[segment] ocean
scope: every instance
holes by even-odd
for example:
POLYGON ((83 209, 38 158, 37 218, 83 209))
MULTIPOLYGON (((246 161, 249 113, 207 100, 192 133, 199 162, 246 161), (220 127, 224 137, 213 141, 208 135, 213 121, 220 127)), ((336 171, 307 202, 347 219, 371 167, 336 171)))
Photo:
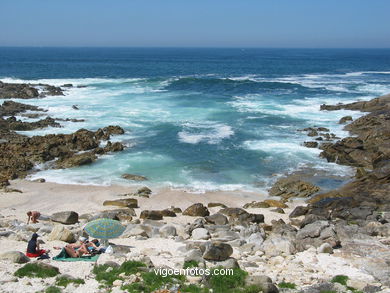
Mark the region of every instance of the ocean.
MULTIPOLYGON (((298 129, 314 126, 327 127, 340 138, 348 135, 337 121, 344 116, 360 117, 362 113, 343 110, 331 112, 319 110, 321 103, 332 104, 371 99, 390 92, 390 49, 270 49, 96 48, 0 48, 0 80, 10 82, 48 83, 54 85, 73 84, 63 96, 18 101, 47 108, 51 117, 85 119, 85 123, 61 122, 63 128, 48 128, 21 133, 31 136, 52 133, 70 133, 82 128, 93 130, 109 125, 119 125, 126 130, 125 135, 115 136, 113 140, 122 142, 128 147, 122 152, 105 155, 93 165, 61 170, 47 170, 45 165, 36 166, 37 172, 29 178, 44 178, 50 182, 105 185, 116 184, 132 184, 119 177, 124 173, 139 174, 149 178, 145 185, 167 187, 197 192, 228 190, 264 191, 282 174, 308 167, 333 175, 352 174, 351 168, 329 163, 318 157, 320 150, 303 147, 303 142, 312 140, 298 129), (77 105, 79 110, 72 109, 72 105, 77 105)), ((319 185, 331 188, 341 182, 326 180, 319 185)), ((23 117, 17 118, 28 121, 34 120, 23 117)))

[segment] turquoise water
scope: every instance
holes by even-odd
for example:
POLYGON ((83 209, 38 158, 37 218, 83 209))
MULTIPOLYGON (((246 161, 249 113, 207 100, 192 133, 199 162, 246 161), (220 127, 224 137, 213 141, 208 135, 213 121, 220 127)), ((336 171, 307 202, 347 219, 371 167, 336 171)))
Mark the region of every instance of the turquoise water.
POLYGON ((62 122, 62 128, 50 128, 24 133, 30 135, 53 133, 69 133, 81 128, 95 129, 109 125, 121 125, 127 133, 112 139, 124 142, 127 147, 123 152, 106 155, 90 166, 63 170, 46 170, 45 165, 37 166, 38 171, 32 178, 43 177, 52 182, 87 184, 130 184, 119 177, 124 173, 140 174, 149 177, 149 185, 166 186, 200 192, 211 190, 263 190, 276 179, 273 175, 293 171, 306 166, 333 174, 344 174, 352 171, 347 168, 328 163, 318 157, 319 150, 306 148, 301 144, 311 139, 297 129, 315 125, 327 127, 339 136, 347 135, 337 121, 346 114, 358 118, 362 113, 346 111, 327 112, 318 110, 321 104, 366 100, 390 92, 390 50, 263 50, 207 49, 22 49, 2 48, 0 52, 0 80, 7 82, 39 82, 57 85, 72 83, 75 87, 68 89, 65 96, 21 101, 47 108, 51 117, 86 119, 82 123, 62 122), (71 109, 75 103, 80 110, 71 109))

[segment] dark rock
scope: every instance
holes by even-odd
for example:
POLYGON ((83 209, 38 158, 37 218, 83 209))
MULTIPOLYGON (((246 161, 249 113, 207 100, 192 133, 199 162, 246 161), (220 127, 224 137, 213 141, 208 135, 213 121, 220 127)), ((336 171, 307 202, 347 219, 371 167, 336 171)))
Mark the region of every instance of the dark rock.
POLYGON ((125 173, 127 174, 122 174, 122 176, 121 177, 128 180, 138 181, 142 181, 149 180, 146 177, 138 175, 130 174, 129 174, 125 173))
POLYGON ((308 142, 304 142, 304 146, 310 148, 317 148, 318 146, 318 142, 315 142, 312 141, 308 142))
POLYGON ((151 196, 152 190, 145 186, 146 187, 143 187, 137 190, 133 195, 142 197, 149 198, 150 194, 151 196))
POLYGON ((283 198, 287 199, 291 197, 307 197, 319 191, 320 188, 310 183, 301 180, 295 176, 289 176, 291 177, 282 178, 277 181, 269 191, 269 196, 280 196, 283 198))
POLYGON ((350 121, 353 121, 352 116, 345 116, 341 118, 338 123, 340 124, 344 124, 350 121))
POLYGON ((243 207, 244 209, 253 208, 269 208, 270 206, 269 204, 263 201, 261 202, 252 201, 251 203, 246 203, 243 207))
POLYGON ((169 209, 165 209, 161 211, 162 215, 165 217, 176 217, 176 213, 173 210, 169 209))
POLYGON ((182 214, 184 215, 191 216, 195 216, 202 217, 209 216, 210 214, 207 208, 201 203, 196 203, 192 205, 185 210, 184 210, 182 214))
POLYGON ((298 206, 290 213, 289 217, 292 218, 299 217, 304 215, 308 212, 309 208, 305 206, 298 206))
POLYGON ((66 211, 64 212, 59 212, 52 214, 51 218, 50 216, 51 221, 56 222, 58 222, 66 225, 70 225, 74 224, 78 222, 78 213, 77 213, 73 211, 66 211))
POLYGON ((37 89, 27 84, 9 83, 4 83, 0 81, 0 99, 13 99, 11 98, 26 99, 36 98, 40 95, 37 89))
POLYGON ((87 153, 83 153, 74 155, 72 157, 64 158, 61 159, 56 162, 56 168, 68 168, 90 164, 96 161, 97 157, 95 154, 88 152, 87 153))
POLYGON ((255 286, 260 288, 262 293, 279 293, 279 291, 277 287, 272 283, 272 279, 267 276, 261 275, 247 275, 245 279, 245 285, 248 286, 255 286))
POLYGON ((216 241, 216 242, 207 243, 203 254, 203 258, 207 260, 214 261, 223 261, 229 258, 233 252, 232 248, 229 244, 221 242, 216 241))
POLYGON ((221 203, 209 202, 207 206, 210 208, 215 207, 219 207, 226 208, 226 205, 225 205, 221 203))
POLYGON ((163 219, 163 215, 161 211, 151 210, 145 210, 141 212, 140 217, 142 219, 157 220, 161 220, 163 219))

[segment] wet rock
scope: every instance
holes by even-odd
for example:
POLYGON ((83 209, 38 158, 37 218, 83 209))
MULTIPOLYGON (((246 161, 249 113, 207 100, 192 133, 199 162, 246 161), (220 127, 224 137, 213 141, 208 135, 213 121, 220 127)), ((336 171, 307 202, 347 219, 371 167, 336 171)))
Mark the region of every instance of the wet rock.
POLYGON ((289 176, 291 177, 283 178, 279 179, 269 191, 269 196, 280 196, 285 199, 293 197, 307 197, 319 191, 320 188, 308 182, 303 181, 299 179, 294 176, 289 176))
POLYGON ((95 154, 87 152, 87 153, 78 154, 68 158, 64 158, 57 161, 56 163, 56 167, 59 168, 68 168, 90 164, 96 161, 97 157, 95 154))
POLYGON ((132 198, 128 198, 126 199, 108 200, 104 201, 103 204, 105 206, 115 206, 131 208, 138 208, 138 203, 137 199, 132 198))
POLYGON ((9 251, 0 254, 0 259, 3 260, 7 260, 13 263, 17 263, 20 264, 29 262, 30 260, 24 253, 17 251, 9 251))
POLYGON ((205 220, 209 223, 217 225, 225 225, 229 222, 228 221, 227 217, 219 213, 218 213, 208 216, 205 217, 205 220))
POLYGON ((232 248, 229 244, 216 241, 218 242, 211 242, 206 244, 205 250, 203 254, 203 258, 207 260, 214 261, 223 261, 229 258, 233 252, 232 248))
POLYGON ((52 214, 51 218, 50 216, 51 221, 61 223, 66 225, 70 225, 74 224, 78 222, 78 213, 77 213, 73 211, 65 211, 63 212, 59 212, 52 214))
POLYGON ((0 81, 0 99, 11 99, 15 98, 22 99, 29 99, 36 98, 40 95, 37 89, 27 84, 9 83, 4 83, 0 81))
POLYGON ((50 241, 58 240, 70 243, 75 242, 75 236, 73 233, 73 232, 61 225, 55 225, 51 233, 49 234, 48 239, 50 241))
POLYGON ((345 116, 341 118, 338 123, 340 124, 344 124, 350 121, 353 121, 352 116, 345 116))
POLYGON ((310 141, 308 142, 304 142, 304 146, 310 148, 317 148, 319 144, 317 143, 319 142, 310 141))
POLYGON ((162 220, 163 218, 162 212, 161 211, 151 210, 145 210, 141 212, 140 217, 142 219, 158 220, 162 220))
POLYGON ((202 217, 209 216, 210 214, 207 208, 201 203, 196 203, 186 208, 188 209, 184 210, 182 214, 184 215, 191 216, 195 216, 202 217))
POLYGON ((129 174, 125 173, 127 174, 122 174, 121 178, 122 177, 124 179, 136 181, 144 181, 149 180, 145 177, 140 175, 129 174))

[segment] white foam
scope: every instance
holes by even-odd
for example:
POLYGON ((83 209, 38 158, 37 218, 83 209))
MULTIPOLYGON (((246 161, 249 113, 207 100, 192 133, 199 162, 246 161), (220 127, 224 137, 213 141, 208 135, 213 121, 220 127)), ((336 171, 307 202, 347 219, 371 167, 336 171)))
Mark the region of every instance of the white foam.
POLYGON ((224 139, 231 137, 235 133, 230 126, 220 123, 210 122, 204 121, 206 122, 185 122, 182 126, 185 130, 178 132, 178 137, 180 142, 192 144, 197 144, 202 142, 210 144, 218 144, 224 139))

